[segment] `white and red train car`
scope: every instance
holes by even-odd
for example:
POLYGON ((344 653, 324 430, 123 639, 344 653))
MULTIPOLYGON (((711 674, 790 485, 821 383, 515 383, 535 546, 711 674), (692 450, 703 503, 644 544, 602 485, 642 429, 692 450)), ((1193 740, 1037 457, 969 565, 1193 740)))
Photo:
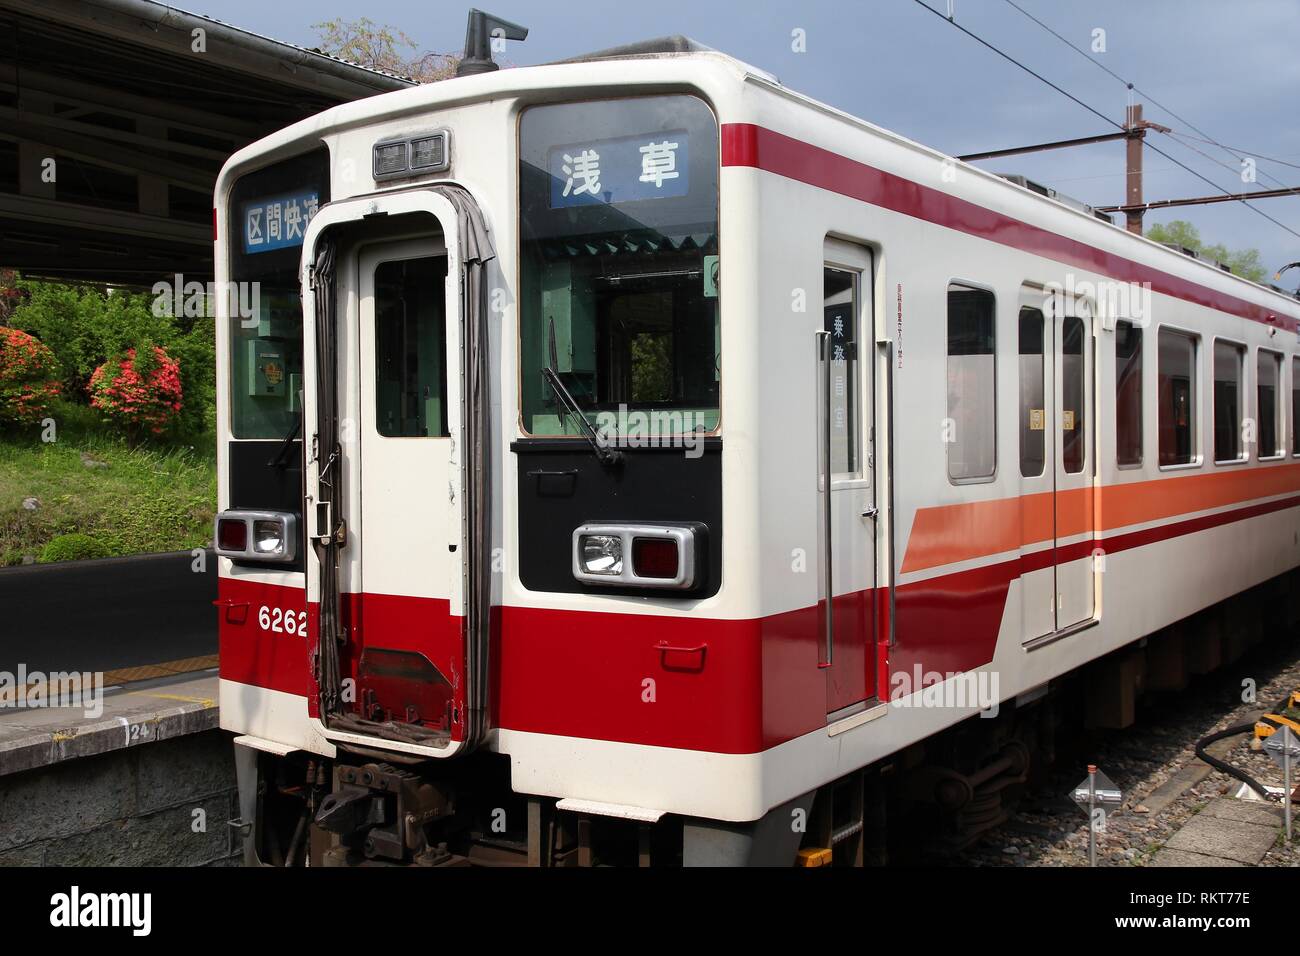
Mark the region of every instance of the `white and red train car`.
MULTIPOLYGON (((1173 636, 1176 673, 1222 653, 1219 633, 1176 629, 1300 564, 1300 303, 788 90, 765 72, 683 41, 453 79, 340 106, 251 145, 226 163, 216 192, 216 276, 242 289, 218 310, 221 726, 235 732, 248 860, 272 863, 630 862, 745 863, 860 857, 881 769, 978 713, 1010 715, 1107 654, 1114 695, 1088 706, 1121 713, 1139 680, 1124 653, 1173 636)), ((998 743, 939 772, 976 804, 991 780, 1023 779, 1023 756, 998 743)))

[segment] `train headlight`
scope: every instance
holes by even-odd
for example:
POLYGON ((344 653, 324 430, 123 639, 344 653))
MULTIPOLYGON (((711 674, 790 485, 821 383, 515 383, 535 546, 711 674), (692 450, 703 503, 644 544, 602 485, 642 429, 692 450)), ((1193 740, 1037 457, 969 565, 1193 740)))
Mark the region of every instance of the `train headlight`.
POLYGON ((286 544, 284 522, 277 520, 269 520, 264 519, 255 521, 253 525, 254 535, 254 552, 258 554, 271 555, 279 555, 283 553, 286 544))
POLYGON ((408 178, 450 169, 450 130, 443 129, 400 140, 386 140, 374 144, 372 148, 372 173, 376 182, 408 178))
POLYGON ((620 576, 624 569, 622 537, 605 534, 588 534, 580 536, 581 564, 582 570, 587 574, 620 576))
POLYGON ((408 171, 408 144, 404 141, 391 143, 375 144, 373 151, 373 174, 376 179, 401 175, 408 171))
POLYGON ((258 511, 229 510, 217 514, 214 540, 216 553, 236 560, 281 563, 293 562, 296 555, 297 529, 297 516, 291 513, 258 511))
POLYGON ((593 524, 580 526, 573 532, 573 574, 577 580, 594 585, 679 590, 688 590, 695 586, 697 537, 705 532, 702 525, 593 524))
POLYGON ((412 170, 425 171, 434 171, 447 169, 449 165, 448 147, 448 132, 444 130, 430 135, 410 140, 410 162, 412 170))

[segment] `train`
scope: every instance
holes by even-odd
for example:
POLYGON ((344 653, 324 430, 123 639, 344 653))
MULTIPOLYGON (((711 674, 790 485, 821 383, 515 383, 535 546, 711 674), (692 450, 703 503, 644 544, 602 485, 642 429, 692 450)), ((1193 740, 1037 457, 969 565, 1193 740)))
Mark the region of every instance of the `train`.
POLYGON ((1142 690, 1179 687, 1298 618, 1293 573, 1300 562, 1300 301, 1119 227, 1079 203, 956 160, 786 88, 770 73, 678 36, 536 66, 497 70, 483 47, 456 78, 343 104, 240 149, 220 171, 214 202, 215 256, 217 307, 220 722, 234 737, 245 861, 251 865, 853 865, 886 859, 890 806, 923 806, 951 847, 965 845, 1004 817, 1064 699, 1094 726, 1125 727, 1142 690))

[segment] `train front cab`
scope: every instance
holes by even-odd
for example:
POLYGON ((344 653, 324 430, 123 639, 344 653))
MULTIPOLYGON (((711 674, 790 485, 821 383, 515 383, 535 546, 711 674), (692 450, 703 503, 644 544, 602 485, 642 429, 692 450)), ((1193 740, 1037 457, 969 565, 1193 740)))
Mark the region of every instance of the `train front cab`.
POLYGON ((748 215, 738 201, 727 236, 717 99, 735 98, 735 70, 704 68, 715 95, 681 91, 681 70, 648 61, 613 95, 571 103, 466 106, 324 138, 327 146, 275 164, 248 163, 226 196, 222 278, 262 284, 260 314, 223 317, 219 354, 226 393, 221 406, 222 725, 240 733, 241 819, 251 824, 250 860, 445 862, 447 849, 423 842, 431 832, 495 834, 492 810, 502 810, 509 833, 528 847, 540 839, 534 825, 555 801, 574 800, 608 820, 625 808, 677 820, 670 859, 738 862, 792 857, 790 827, 765 841, 749 821, 811 804, 763 766, 773 741, 866 712, 877 696, 876 523, 871 250, 828 240, 823 278, 791 334, 801 357, 795 418, 764 423, 797 434, 788 456, 808 467, 774 469, 757 436, 768 389, 755 374, 775 353, 752 317, 743 326, 723 317, 724 288, 752 305, 756 263, 748 215), (809 521, 800 593, 761 593, 753 511, 765 481, 809 521), (398 142, 414 158, 421 128, 449 129, 451 169, 439 178, 381 176, 380 149, 398 142), (498 148, 471 135, 505 118, 518 129, 517 199, 471 170, 500 171, 498 148), (299 200, 320 206, 295 243, 250 232, 254 217, 299 200), (413 828, 365 825, 380 786, 423 823, 413 828), (371 164, 377 182, 365 189, 339 171, 371 164), (603 153, 603 190, 580 163, 603 153), (734 278, 719 267, 735 251, 734 278))

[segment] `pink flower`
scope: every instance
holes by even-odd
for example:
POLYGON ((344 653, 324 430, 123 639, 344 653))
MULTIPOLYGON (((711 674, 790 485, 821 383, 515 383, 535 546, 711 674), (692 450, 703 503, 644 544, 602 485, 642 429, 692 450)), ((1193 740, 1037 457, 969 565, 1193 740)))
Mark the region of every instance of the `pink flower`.
POLYGON ((88 388, 91 395, 91 406, 100 410, 109 418, 129 428, 147 428, 155 434, 163 432, 182 408, 182 388, 179 370, 179 361, 173 358, 162 348, 154 346, 154 366, 143 376, 136 368, 136 351, 132 349, 110 369, 111 361, 103 364, 92 375, 88 388))

